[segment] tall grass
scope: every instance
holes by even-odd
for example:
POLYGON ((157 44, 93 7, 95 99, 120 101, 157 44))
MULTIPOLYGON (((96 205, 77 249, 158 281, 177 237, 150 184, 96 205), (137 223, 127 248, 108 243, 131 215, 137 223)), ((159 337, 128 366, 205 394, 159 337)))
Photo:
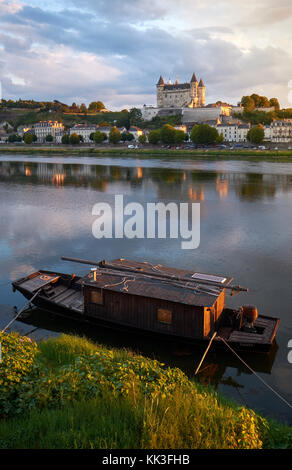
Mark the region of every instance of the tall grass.
POLYGON ((0 448, 172 448, 239 448, 292 447, 292 428, 263 418, 252 411, 223 398, 213 389, 190 381, 179 369, 166 368, 163 364, 134 354, 127 350, 111 349, 93 343, 85 338, 65 335, 43 342, 38 345, 28 343, 14 335, 1 335, 4 362, 0 364, 0 436, 0 448))

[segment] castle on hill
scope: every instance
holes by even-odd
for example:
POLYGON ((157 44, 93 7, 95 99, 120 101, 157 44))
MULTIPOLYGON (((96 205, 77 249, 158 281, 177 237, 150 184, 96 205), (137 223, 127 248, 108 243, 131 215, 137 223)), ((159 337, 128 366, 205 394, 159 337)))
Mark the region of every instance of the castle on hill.
POLYGON ((161 75, 156 86, 157 92, 157 108, 196 108, 205 106, 205 93, 206 89, 202 79, 201 78, 199 83, 194 72, 189 83, 178 83, 177 78, 174 84, 170 81, 166 84, 161 75))

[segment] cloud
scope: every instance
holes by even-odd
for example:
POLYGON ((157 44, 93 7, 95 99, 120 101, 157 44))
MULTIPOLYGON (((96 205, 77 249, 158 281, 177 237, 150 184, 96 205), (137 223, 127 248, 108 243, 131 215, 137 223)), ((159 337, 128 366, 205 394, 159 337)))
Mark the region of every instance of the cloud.
MULTIPOLYGON (((180 3, 173 0, 153 0, 149 3, 144 0, 84 0, 80 10, 80 2, 69 0, 65 2, 45 4, 40 1, 10 2, 0 0, 2 8, 0 12, 0 71, 2 78, 4 94, 13 98, 58 99, 66 102, 82 100, 86 103, 99 98, 111 107, 127 107, 155 101, 155 84, 160 73, 167 79, 178 75, 179 81, 188 81, 193 71, 203 78, 207 88, 207 102, 219 99, 238 101, 244 93, 257 92, 270 96, 279 96, 284 106, 287 101, 287 82, 291 79, 289 67, 291 56, 280 30, 272 39, 268 39, 268 30, 260 36, 252 21, 246 22, 252 11, 257 11, 255 18, 263 24, 272 24, 270 10, 263 6, 272 4, 271 0, 244 1, 219 0, 216 4, 199 0, 180 3)), ((284 24, 291 8, 285 0, 280 0, 274 10, 274 20, 284 24)), ((275 28, 275 22, 269 27, 275 28)))

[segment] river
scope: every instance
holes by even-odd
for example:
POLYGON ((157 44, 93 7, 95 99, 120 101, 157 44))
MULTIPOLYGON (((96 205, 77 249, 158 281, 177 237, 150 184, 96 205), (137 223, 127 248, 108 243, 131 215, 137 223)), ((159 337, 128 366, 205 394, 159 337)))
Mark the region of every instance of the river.
MULTIPOLYGON (((11 292, 10 281, 40 268, 85 274, 90 267, 65 262, 60 259, 62 255, 80 258, 112 260, 120 257, 194 270, 232 276, 237 283, 249 288, 249 293, 227 298, 228 305, 256 304, 260 313, 280 317, 280 323, 275 346, 270 355, 245 355, 246 361, 273 387, 292 403, 292 365, 288 361, 288 342, 292 337, 291 297, 292 261, 292 163, 263 162, 175 158, 89 157, 0 155, 0 304, 20 307, 25 303, 20 294, 11 292), (95 239, 92 234, 92 207, 99 202, 106 202, 112 205, 116 194, 123 194, 125 202, 177 202, 199 202, 201 215, 200 246, 194 250, 181 249, 181 239, 95 239)), ((292 423, 292 416, 288 407, 283 403, 237 360, 228 353, 216 353, 211 350, 203 364, 199 379, 214 385, 220 393, 264 414, 292 423)), ((201 354, 191 351, 184 355, 171 346, 112 333, 95 328, 83 328, 36 310, 28 321, 43 328, 88 335, 94 340, 118 347, 126 347, 180 368, 192 378, 201 354)))

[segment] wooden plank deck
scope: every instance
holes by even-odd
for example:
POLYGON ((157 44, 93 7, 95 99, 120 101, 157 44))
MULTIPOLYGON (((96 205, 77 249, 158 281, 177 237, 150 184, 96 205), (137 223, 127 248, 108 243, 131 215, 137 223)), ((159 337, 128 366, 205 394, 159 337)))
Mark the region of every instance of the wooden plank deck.
POLYGON ((49 275, 45 275, 41 273, 40 274, 27 280, 22 283, 21 282, 21 287, 26 289, 31 292, 35 292, 36 291, 42 287, 44 287, 52 282, 58 281, 59 277, 60 276, 49 275))

